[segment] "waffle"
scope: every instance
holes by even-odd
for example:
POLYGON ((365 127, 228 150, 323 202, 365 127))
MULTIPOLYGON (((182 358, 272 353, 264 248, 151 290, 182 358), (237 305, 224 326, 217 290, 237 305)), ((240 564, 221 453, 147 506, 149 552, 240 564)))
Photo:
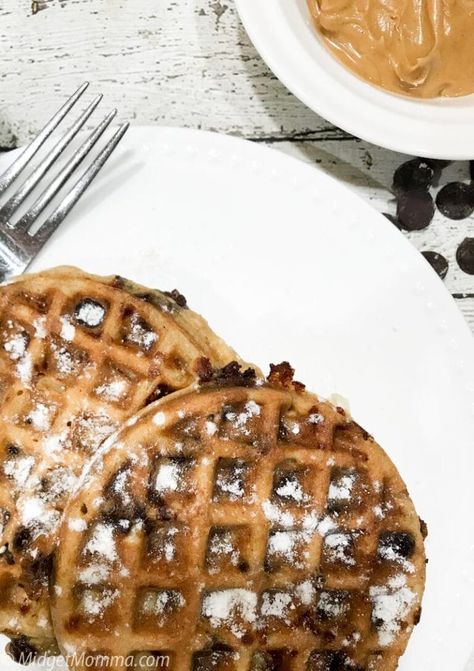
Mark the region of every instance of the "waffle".
POLYGON ((139 287, 119 277, 97 278, 72 268, 59 268, 54 270, 21 278, 0 288, 0 630, 14 640, 10 648, 13 657, 26 650, 55 652, 47 595, 48 576, 51 569, 51 553, 61 512, 83 464, 112 431, 135 412, 160 397, 190 384, 196 377, 202 361, 209 361, 221 366, 235 358, 235 353, 216 337, 203 319, 186 307, 184 298, 176 292, 169 295, 139 287))
POLYGON ((287 375, 288 367, 275 367, 268 383, 252 385, 248 379, 230 381, 224 376, 192 390, 179 392, 148 407, 113 436, 90 466, 67 507, 60 532, 52 594, 52 611, 57 638, 72 670, 106 668, 112 658, 115 668, 168 668, 174 671, 390 671, 396 668, 419 616, 426 572, 422 526, 398 472, 381 447, 342 410, 306 392, 287 375))

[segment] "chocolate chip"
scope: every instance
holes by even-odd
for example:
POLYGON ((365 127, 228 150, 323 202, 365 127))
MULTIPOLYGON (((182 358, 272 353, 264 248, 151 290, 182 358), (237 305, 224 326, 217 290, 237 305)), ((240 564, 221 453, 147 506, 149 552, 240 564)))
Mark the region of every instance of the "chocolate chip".
POLYGON ((26 549, 30 543, 32 539, 31 535, 31 531, 26 527, 20 527, 16 533, 13 539, 13 547, 14 551, 22 551, 26 549))
POLYGON ((213 648, 193 653, 192 666, 192 671, 215 671, 221 668, 227 668, 227 664, 233 659, 233 653, 232 649, 227 650, 227 645, 225 649, 213 648))
POLYGON ((349 669, 354 671, 354 667, 345 654, 339 651, 313 651, 308 658, 307 667, 307 671, 345 671, 349 669))
POLYGON ((269 650, 257 650, 253 653, 250 665, 250 671, 289 671, 292 665, 291 661, 294 656, 294 652, 290 650, 282 648, 283 649, 269 650))
POLYGON ((392 191, 397 194, 404 192, 426 190, 435 182, 438 180, 441 172, 440 167, 430 161, 420 158, 416 158, 402 164, 395 172, 393 180, 392 191))
POLYGON ((107 524, 111 526, 118 534, 127 535, 130 531, 134 523, 139 522, 144 518, 144 510, 141 504, 131 499, 129 503, 122 502, 118 501, 114 502, 111 500, 106 502, 100 518, 107 524))
POLYGON ((13 638, 6 648, 7 654, 16 662, 23 665, 28 665, 32 663, 37 654, 37 649, 34 647, 26 636, 22 636, 15 638, 13 638))
POLYGON ((171 298, 176 302, 178 306, 185 309, 188 307, 186 297, 182 294, 176 289, 173 290, 169 292, 165 292, 165 295, 171 298))
POLYGON ((383 215, 384 216, 393 224, 400 230, 402 228, 400 223, 397 217, 396 216, 389 213, 384 212, 383 215))
POLYGON ((421 253, 424 257, 442 279, 446 277, 449 268, 449 264, 446 258, 441 254, 437 252, 431 251, 425 251, 421 253))
POLYGON ((209 383, 212 379, 213 373, 213 369, 211 361, 205 357, 200 357, 196 362, 195 366, 195 370, 199 378, 200 383, 209 383))
POLYGON ((319 620, 324 621, 341 619, 347 613, 350 608, 350 593, 346 590, 327 590, 320 592, 316 615, 319 620))
POLYGON ((123 288, 128 284, 128 280, 125 278, 119 275, 115 275, 113 279, 112 286, 116 288, 122 289, 123 288))
POLYGON ((474 185, 461 182, 452 182, 443 187, 438 193, 436 200, 436 204, 441 213, 448 218, 454 220, 460 220, 469 217, 474 211, 474 185))
POLYGON ((144 405, 148 405, 176 391, 176 389, 168 385, 163 383, 158 385, 155 389, 147 398, 144 405))
POLYGON ((379 557, 386 560, 395 559, 408 559, 413 555, 416 546, 414 538, 410 533, 404 532, 385 532, 379 537, 378 553, 379 557))
POLYGON ((303 391, 306 387, 301 383, 293 379, 295 371, 288 361, 284 361, 279 364, 270 364, 270 372, 267 378, 268 382, 273 386, 290 388, 291 387, 298 391, 303 391))
POLYGON ((251 368, 243 369, 239 363, 235 361, 231 362, 222 368, 218 369, 213 369, 210 361, 206 358, 202 357, 196 362, 195 369, 199 377, 200 384, 216 384, 224 386, 236 386, 251 387, 255 385, 256 379, 256 375, 255 370, 251 368))
POLYGON ((420 607, 415 611, 414 616, 414 624, 415 626, 418 625, 421 619, 422 612, 422 608, 420 607))
POLYGON ((430 193, 426 191, 413 191, 400 194, 397 199, 397 215, 401 228, 408 231, 421 230, 427 227, 431 222, 433 218, 435 210, 433 199, 430 193))
POLYGON ((474 238, 465 238, 459 246, 456 254, 456 258, 460 268, 467 274, 474 275, 474 238))
POLYGON ((41 555, 32 561, 29 557, 23 561, 22 567, 23 569, 22 580, 23 586, 30 599, 34 600, 38 599, 48 586, 49 578, 51 576, 53 568, 53 555, 41 555))

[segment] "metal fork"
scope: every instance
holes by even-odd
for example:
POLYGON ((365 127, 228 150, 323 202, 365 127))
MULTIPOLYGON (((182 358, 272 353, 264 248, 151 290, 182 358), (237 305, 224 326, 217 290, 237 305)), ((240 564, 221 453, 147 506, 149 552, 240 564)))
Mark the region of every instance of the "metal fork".
MULTIPOLYGON (((68 181, 96 144, 115 116, 118 111, 112 110, 92 132, 39 195, 25 214, 13 222, 13 216, 55 163, 92 114, 102 99, 102 95, 98 95, 58 140, 46 156, 0 208, 0 281, 4 281, 25 271, 29 265, 81 197, 113 152, 129 127, 128 123, 121 124, 112 137, 71 188, 47 219, 32 233, 31 229, 45 209, 68 181)), ((0 177, 0 197, 4 194, 11 185, 30 164, 33 158, 45 142, 82 96, 89 84, 85 82, 67 101, 49 121, 35 139, 25 149, 12 165, 0 177)))

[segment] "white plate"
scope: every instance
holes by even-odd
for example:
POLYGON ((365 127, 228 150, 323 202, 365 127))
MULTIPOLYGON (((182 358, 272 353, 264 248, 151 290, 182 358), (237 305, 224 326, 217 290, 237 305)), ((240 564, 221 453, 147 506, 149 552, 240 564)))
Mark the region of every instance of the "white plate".
MULTIPOLYGON (((245 357, 262 365, 287 359, 297 368, 297 378, 325 396, 336 391, 349 399, 354 416, 376 436, 402 471, 420 514, 430 525, 427 591, 423 616, 400 667, 402 671, 461 671, 470 653, 474 615, 473 475, 474 395, 474 352, 471 334, 442 283, 420 255, 389 222, 352 193, 319 170, 280 153, 241 140, 189 130, 132 128, 107 170, 34 264, 35 270, 68 262, 98 273, 120 273, 152 286, 182 290, 190 302, 245 357)), ((1 671, 11 671, 15 666, 0 656, 1 671)))
POLYGON ((364 82, 347 69, 327 50, 312 24, 306 0, 236 0, 237 7, 247 32, 263 58, 279 79, 310 108, 334 124, 357 136, 384 147, 409 154, 442 159, 471 159, 474 155, 474 95, 458 98, 427 100, 419 100, 388 93, 364 82))

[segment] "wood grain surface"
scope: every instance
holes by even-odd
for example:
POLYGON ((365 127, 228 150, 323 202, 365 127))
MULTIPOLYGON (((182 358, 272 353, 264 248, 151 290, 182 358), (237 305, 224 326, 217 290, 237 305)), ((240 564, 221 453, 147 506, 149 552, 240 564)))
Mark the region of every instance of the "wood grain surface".
MULTIPOLYGON (((7 150, 28 141, 64 99, 84 80, 91 81, 91 92, 104 92, 108 104, 119 108, 119 118, 134 123, 202 128, 240 136, 269 145, 321 167, 357 192, 381 212, 395 213, 395 201, 390 190, 394 171, 407 157, 353 138, 317 116, 290 94, 268 69, 248 39, 231 0, 59 0, 2 0, 0 7, 0 148, 7 150)), ((474 277, 460 270, 455 258, 457 247, 465 237, 474 237, 474 217, 460 221, 449 220, 437 211, 433 224, 421 231, 405 233, 420 251, 432 250, 442 253, 450 263, 446 285, 474 331, 474 277)), ((453 163, 444 171, 441 184, 460 179, 468 180, 468 163, 453 163)))

